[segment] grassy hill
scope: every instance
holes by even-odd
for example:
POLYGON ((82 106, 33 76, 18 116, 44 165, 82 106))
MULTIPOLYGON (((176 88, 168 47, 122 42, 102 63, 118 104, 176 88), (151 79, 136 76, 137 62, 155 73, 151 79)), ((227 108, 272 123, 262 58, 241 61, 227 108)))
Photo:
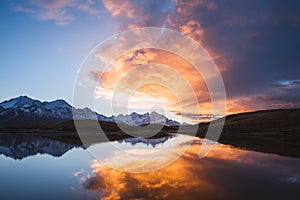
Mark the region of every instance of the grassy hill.
MULTIPOLYGON (((251 112, 237 114, 226 116, 223 130, 218 142, 225 144, 229 144, 238 147, 262 152, 271 153, 287 156, 300 157, 300 109, 279 109, 277 110, 266 110, 251 112)), ((209 123, 199 124, 197 136, 201 137, 205 137, 209 123)), ((218 120, 214 122, 218 124, 218 120)))

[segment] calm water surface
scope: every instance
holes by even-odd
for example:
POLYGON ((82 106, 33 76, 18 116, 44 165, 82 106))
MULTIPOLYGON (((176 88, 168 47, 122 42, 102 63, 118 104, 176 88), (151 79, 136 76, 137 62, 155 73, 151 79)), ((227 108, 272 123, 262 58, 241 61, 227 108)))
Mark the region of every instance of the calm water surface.
POLYGON ((156 139, 131 139, 91 145, 88 149, 97 149, 102 160, 118 167, 137 167, 147 168, 162 160, 172 156, 169 152, 170 156, 166 154, 146 154, 151 151, 163 151, 167 148, 180 148, 188 143, 187 141, 193 142, 189 149, 175 162, 159 170, 146 173, 128 173, 109 167, 101 162, 97 162, 84 147, 33 136, 1 135, 0 140, 0 199, 97 199, 300 199, 300 159, 284 157, 242 150, 228 146, 217 144, 212 152, 205 158, 199 159, 198 154, 202 143, 206 141, 186 136, 172 136, 156 139), (142 160, 124 153, 132 152, 136 155, 145 155, 142 160))

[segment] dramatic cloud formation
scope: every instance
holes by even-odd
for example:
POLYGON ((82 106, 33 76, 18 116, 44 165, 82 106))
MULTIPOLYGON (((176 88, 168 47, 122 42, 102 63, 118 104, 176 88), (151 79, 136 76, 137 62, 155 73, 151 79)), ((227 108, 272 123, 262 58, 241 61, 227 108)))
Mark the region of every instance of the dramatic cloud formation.
POLYGON ((124 55, 116 59, 110 66, 107 71, 103 72, 93 71, 92 74, 97 78, 100 83, 96 91, 96 97, 109 99, 113 97, 113 95, 117 88, 125 93, 130 88, 134 88, 135 84, 139 86, 134 93, 130 101, 118 98, 118 105, 128 106, 132 109, 139 110, 148 110, 157 105, 159 105, 168 111, 170 111, 174 114, 190 118, 190 115, 182 115, 182 108, 185 113, 194 114, 193 120, 195 118, 199 105, 202 113, 211 113, 210 97, 204 81, 202 77, 194 67, 182 57, 167 51, 156 49, 143 49, 141 50, 135 50, 124 55), (143 86, 143 80, 150 80, 151 82, 143 86), (157 63, 163 66, 156 66, 157 63), (193 101, 196 97, 197 102, 193 101), (147 65, 144 67, 140 66, 142 65, 147 65))
MULTIPOLYGON (((132 27, 147 26, 153 26, 168 27, 179 31, 193 38, 205 47, 217 64, 224 78, 228 99, 228 112, 230 113, 260 109, 299 107, 300 94, 299 91, 299 84, 294 84, 293 88, 284 87, 276 87, 273 83, 282 79, 287 80, 294 80, 299 78, 299 68, 300 62, 298 58, 298 50, 299 40, 297 38, 300 32, 300 15, 298 11, 300 7, 299 3, 291 2, 283 3, 279 1, 255 1, 247 2, 231 1, 227 2, 221 1, 201 1, 163 1, 160 8, 155 11, 144 9, 151 3, 137 3, 134 1, 128 1, 131 10, 130 13, 136 13, 135 17, 123 15, 127 20, 115 18, 119 21, 121 29, 127 25, 130 29, 133 19, 139 19, 139 24, 132 27), (166 13, 162 12, 159 15, 158 11, 165 7, 169 8, 166 13), (132 11, 136 8, 137 12, 132 11)), ((154 8, 156 4, 152 3, 154 8)))
MULTIPOLYGON (((26 13, 39 20, 53 21, 56 25, 66 25, 72 21, 76 20, 76 13, 80 12, 90 15, 109 15, 108 23, 115 27, 115 32, 142 27, 156 27, 167 28, 179 31, 197 41, 206 49, 217 65, 222 75, 225 84, 228 106, 226 110, 230 113, 262 109, 299 107, 300 98, 299 71, 300 21, 300 3, 295 1, 287 1, 271 0, 263 1, 257 0, 244 2, 235 0, 225 1, 213 0, 215 1, 199 0, 192 1, 186 0, 140 0, 114 0, 92 1, 74 0, 60 1, 32 0, 27 3, 14 3, 13 11, 26 13)), ((198 100, 204 108, 201 113, 189 112, 185 115, 193 116, 209 114, 210 102, 209 95, 204 90, 205 84, 197 79, 193 71, 174 56, 168 55, 164 52, 157 52, 145 50, 131 52, 117 59, 110 70, 104 73, 97 93, 98 97, 109 96, 118 81, 125 74, 140 64, 151 63, 159 63, 169 65, 185 77, 196 91, 198 100)), ((172 102, 167 105, 173 113, 180 113, 174 97, 162 89, 160 102, 172 102)), ((136 95, 153 102, 157 98, 156 89, 139 88, 136 95), (153 98, 148 97, 153 93, 153 98), (143 92, 146 96, 142 97, 143 92)), ((98 81, 100 71, 94 71, 93 73, 98 81)), ((168 74, 158 73, 167 80, 168 74)), ((130 81, 123 83, 124 87, 130 86, 130 81)), ((140 72, 147 76, 147 71, 140 72)), ((188 94, 185 101, 188 105, 188 94)), ((178 83, 178 87, 184 91, 178 83)))

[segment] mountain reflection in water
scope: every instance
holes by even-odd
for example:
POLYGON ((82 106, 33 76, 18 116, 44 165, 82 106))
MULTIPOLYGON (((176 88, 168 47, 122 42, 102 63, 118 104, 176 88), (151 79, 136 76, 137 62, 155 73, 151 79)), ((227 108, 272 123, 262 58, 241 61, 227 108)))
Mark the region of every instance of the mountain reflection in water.
MULTIPOLYGON (((29 156, 33 156, 39 154, 47 154, 55 157, 59 157, 63 155, 70 150, 74 148, 81 148, 85 149, 85 145, 81 145, 66 143, 52 139, 34 135, 10 134, 0 134, 0 155, 2 154, 8 157, 15 159, 20 159, 20 160, 29 156)), ((148 139, 142 138, 129 138, 122 140, 116 141, 121 145, 122 143, 126 143, 130 144, 134 146, 138 143, 142 143, 154 147, 165 142, 170 139, 176 136, 171 134, 164 137, 158 138, 152 138, 148 139)))
POLYGON ((106 161, 125 168, 152 165, 159 163, 171 156, 172 150, 164 154, 164 148, 179 148, 183 146, 192 144, 182 156, 174 162, 159 170, 146 173, 129 173, 111 168, 93 159, 83 146, 68 144, 42 137, 18 135, 13 134, 7 135, 1 134, 0 139, 0 160, 1 168, 0 172, 1 180, 0 194, 2 199, 95 199, 235 199, 300 199, 300 159, 242 150, 230 146, 212 143, 209 141, 182 135, 170 136, 164 138, 148 139, 134 138, 118 141, 95 144, 86 148, 90 149, 98 147, 106 161), (203 142, 207 145, 217 145, 204 159, 199 159, 198 154, 203 142), (128 150, 129 151, 142 152, 160 151, 161 153, 150 155, 139 154, 145 159, 138 159, 128 156, 128 150), (112 145, 117 146, 122 151, 111 152, 112 145), (171 145, 175 140, 178 145, 171 145))
POLYGON ((57 157, 59 157, 75 147, 84 147, 81 145, 67 144, 62 142, 42 137, 30 135, 12 134, 0 134, 0 155, 2 154, 9 157, 16 159, 21 159, 38 154, 48 154, 57 157))
POLYGON ((156 138, 138 138, 140 137, 134 138, 129 138, 122 140, 117 141, 120 143, 126 142, 124 143, 129 143, 133 145, 135 145, 139 143, 143 143, 147 145, 147 146, 150 145, 153 147, 154 147, 159 144, 161 144, 172 138, 176 136, 175 134, 170 134, 164 137, 156 138))

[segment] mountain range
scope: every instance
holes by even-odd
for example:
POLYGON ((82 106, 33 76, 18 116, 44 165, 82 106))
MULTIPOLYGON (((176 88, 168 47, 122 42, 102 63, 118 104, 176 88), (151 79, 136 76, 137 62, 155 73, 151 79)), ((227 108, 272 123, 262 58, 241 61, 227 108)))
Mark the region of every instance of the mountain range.
POLYGON ((13 98, 9 100, 6 100, 0 103, 0 126, 17 127, 23 126, 38 125, 44 125, 58 123, 75 119, 81 119, 96 120, 108 122, 115 122, 124 124, 132 126, 141 126, 149 124, 160 124, 170 126, 178 126, 181 124, 178 122, 170 119, 154 111, 150 113, 140 114, 134 112, 130 114, 114 116, 108 117, 91 110, 90 108, 75 108, 73 107, 65 101, 61 99, 49 102, 42 102, 38 100, 33 99, 26 96, 18 96, 20 97, 13 98), (75 115, 72 115, 74 111, 75 115))

